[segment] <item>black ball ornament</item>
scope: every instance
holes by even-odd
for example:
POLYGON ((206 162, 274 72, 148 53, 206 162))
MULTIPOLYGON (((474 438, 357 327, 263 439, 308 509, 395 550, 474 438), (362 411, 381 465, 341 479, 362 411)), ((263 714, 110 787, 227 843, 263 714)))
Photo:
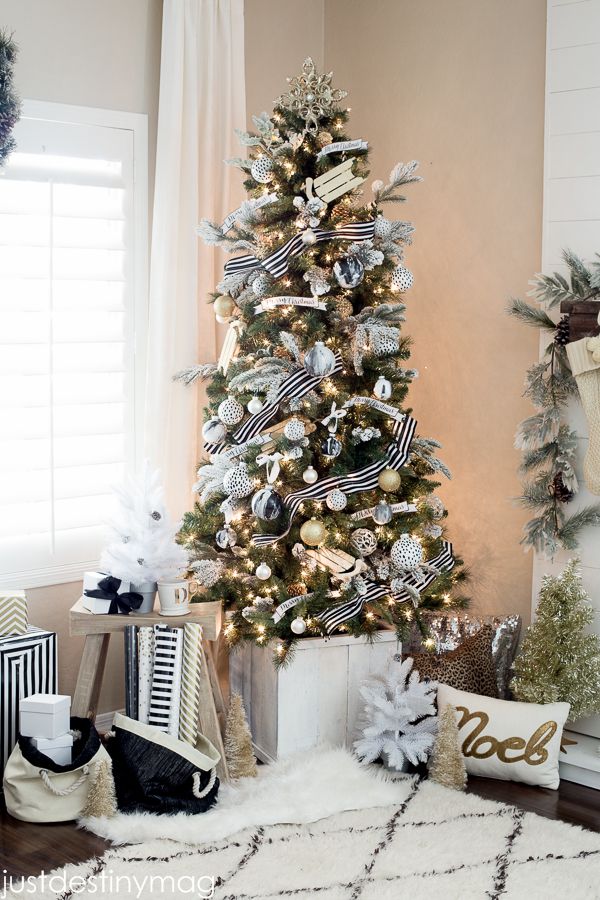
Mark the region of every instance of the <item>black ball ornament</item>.
POLYGON ((272 487, 264 487, 253 496, 251 504, 252 513, 258 518, 264 521, 274 521, 280 518, 284 510, 284 505, 281 497, 272 487))
POLYGON ((330 436, 324 440, 321 446, 322 453, 326 456, 332 458, 338 457, 342 450, 342 445, 340 441, 332 436, 330 436))
POLYGON ((357 256, 349 256, 343 258, 335 263, 333 267, 333 272, 341 288, 348 289, 352 289, 358 286, 364 278, 364 268, 363 264, 357 256))

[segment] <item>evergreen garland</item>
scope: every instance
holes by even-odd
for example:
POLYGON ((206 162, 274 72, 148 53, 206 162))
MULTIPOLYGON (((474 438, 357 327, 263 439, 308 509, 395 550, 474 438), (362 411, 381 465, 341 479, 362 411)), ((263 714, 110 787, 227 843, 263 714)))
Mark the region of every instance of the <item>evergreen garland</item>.
POLYGON ((578 482, 573 466, 577 445, 577 433, 564 422, 566 405, 570 398, 577 395, 577 387, 571 372, 565 348, 566 338, 566 324, 563 318, 556 324, 546 310, 552 310, 564 301, 582 301, 596 299, 600 294, 600 259, 587 266, 574 254, 566 249, 563 258, 569 270, 569 279, 558 273, 536 276, 531 294, 544 308, 537 308, 520 299, 512 299, 508 313, 526 325, 539 329, 550 338, 540 361, 531 366, 526 375, 524 395, 530 399, 537 412, 520 423, 515 440, 515 447, 523 451, 520 473, 524 476, 523 491, 518 501, 537 514, 526 524, 521 543, 551 557, 561 548, 572 550, 577 548, 579 532, 587 526, 600 524, 600 504, 589 505, 571 516, 566 515, 565 506, 578 492, 578 482))
POLYGON ((14 67, 18 50, 11 36, 0 30, 0 168, 4 165, 9 155, 15 149, 15 141, 11 134, 20 115, 20 102, 13 85, 14 67))

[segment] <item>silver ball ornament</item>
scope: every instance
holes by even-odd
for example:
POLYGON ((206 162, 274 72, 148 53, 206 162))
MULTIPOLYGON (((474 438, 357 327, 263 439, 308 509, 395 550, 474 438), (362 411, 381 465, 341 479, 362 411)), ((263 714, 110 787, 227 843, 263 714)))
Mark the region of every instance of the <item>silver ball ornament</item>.
POLYGON ((261 562, 257 567, 255 571, 255 575, 261 580, 266 580, 271 577, 272 571, 270 567, 265 562, 261 562))
POLYGON ((389 504, 383 501, 376 505, 373 511, 372 518, 377 525, 385 525, 391 521, 393 514, 391 507, 389 504))
POLYGON ((376 398, 380 400, 385 401, 391 397, 392 391, 392 386, 390 381, 383 376, 379 376, 377 381, 373 389, 373 393, 376 398))
POLYGON ((291 623, 290 627, 293 633, 298 635, 303 634, 306 630, 307 626, 305 620, 301 617, 296 617, 291 623))
POLYGON ((304 481, 308 484, 314 484, 318 479, 318 474, 313 466, 308 466, 304 471, 302 475, 304 481))
POLYGON ((351 544, 363 557, 371 555, 377 549, 377 539, 375 534, 367 528, 358 528, 351 534, 351 544))
POLYGON ((321 448, 322 453, 326 456, 332 458, 338 457, 342 449, 342 444, 337 438, 330 436, 323 441, 321 448))
POLYGON ((304 367, 309 374, 314 377, 325 377, 331 374, 335 370, 336 361, 334 352, 327 347, 323 342, 317 341, 313 347, 305 354, 304 361, 304 367))

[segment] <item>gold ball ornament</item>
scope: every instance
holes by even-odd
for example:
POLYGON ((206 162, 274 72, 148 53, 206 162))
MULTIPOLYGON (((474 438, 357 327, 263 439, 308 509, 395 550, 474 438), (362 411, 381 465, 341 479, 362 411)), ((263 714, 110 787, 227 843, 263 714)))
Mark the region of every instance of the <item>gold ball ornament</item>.
POLYGON ((340 317, 345 318, 352 316, 354 312, 352 302, 346 298, 342 297, 343 298, 336 299, 335 303, 334 310, 340 317))
POLYGON ((236 307, 235 303, 229 295, 221 295, 214 301, 214 310, 215 314, 219 320, 226 320, 231 317, 236 307))
POLYGON ((307 546, 317 546, 323 542, 327 534, 326 528, 321 521, 313 517, 305 522, 300 529, 300 538, 307 546))
POLYGON ((322 131, 317 134, 316 140, 319 147, 322 148, 332 143, 333 142, 333 138, 331 134, 325 131, 322 131))
POLYGON ((395 469, 388 468, 379 473, 378 480, 379 487, 386 492, 394 492, 401 486, 401 476, 395 469))

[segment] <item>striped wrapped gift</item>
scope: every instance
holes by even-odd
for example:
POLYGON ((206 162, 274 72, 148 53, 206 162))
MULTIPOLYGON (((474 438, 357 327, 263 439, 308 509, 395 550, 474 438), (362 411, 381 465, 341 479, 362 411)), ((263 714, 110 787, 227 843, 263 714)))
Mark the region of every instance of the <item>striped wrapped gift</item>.
MULTIPOLYGON (((154 625, 155 644, 152 686, 148 723, 166 732, 170 730, 171 710, 176 701, 177 683, 177 660, 181 652, 179 648, 182 642, 182 630, 164 625, 154 625)), ((179 680, 181 676, 181 668, 179 664, 179 680)))
POLYGON ((18 731, 19 700, 36 693, 56 693, 58 688, 57 667, 57 634, 30 625, 25 634, 0 637, 0 777, 2 776, 5 764, 16 743, 18 731))
POLYGON ((24 590, 11 590, 13 591, 0 590, 0 636, 13 635, 21 635, 27 633, 28 618, 26 594, 24 590))

